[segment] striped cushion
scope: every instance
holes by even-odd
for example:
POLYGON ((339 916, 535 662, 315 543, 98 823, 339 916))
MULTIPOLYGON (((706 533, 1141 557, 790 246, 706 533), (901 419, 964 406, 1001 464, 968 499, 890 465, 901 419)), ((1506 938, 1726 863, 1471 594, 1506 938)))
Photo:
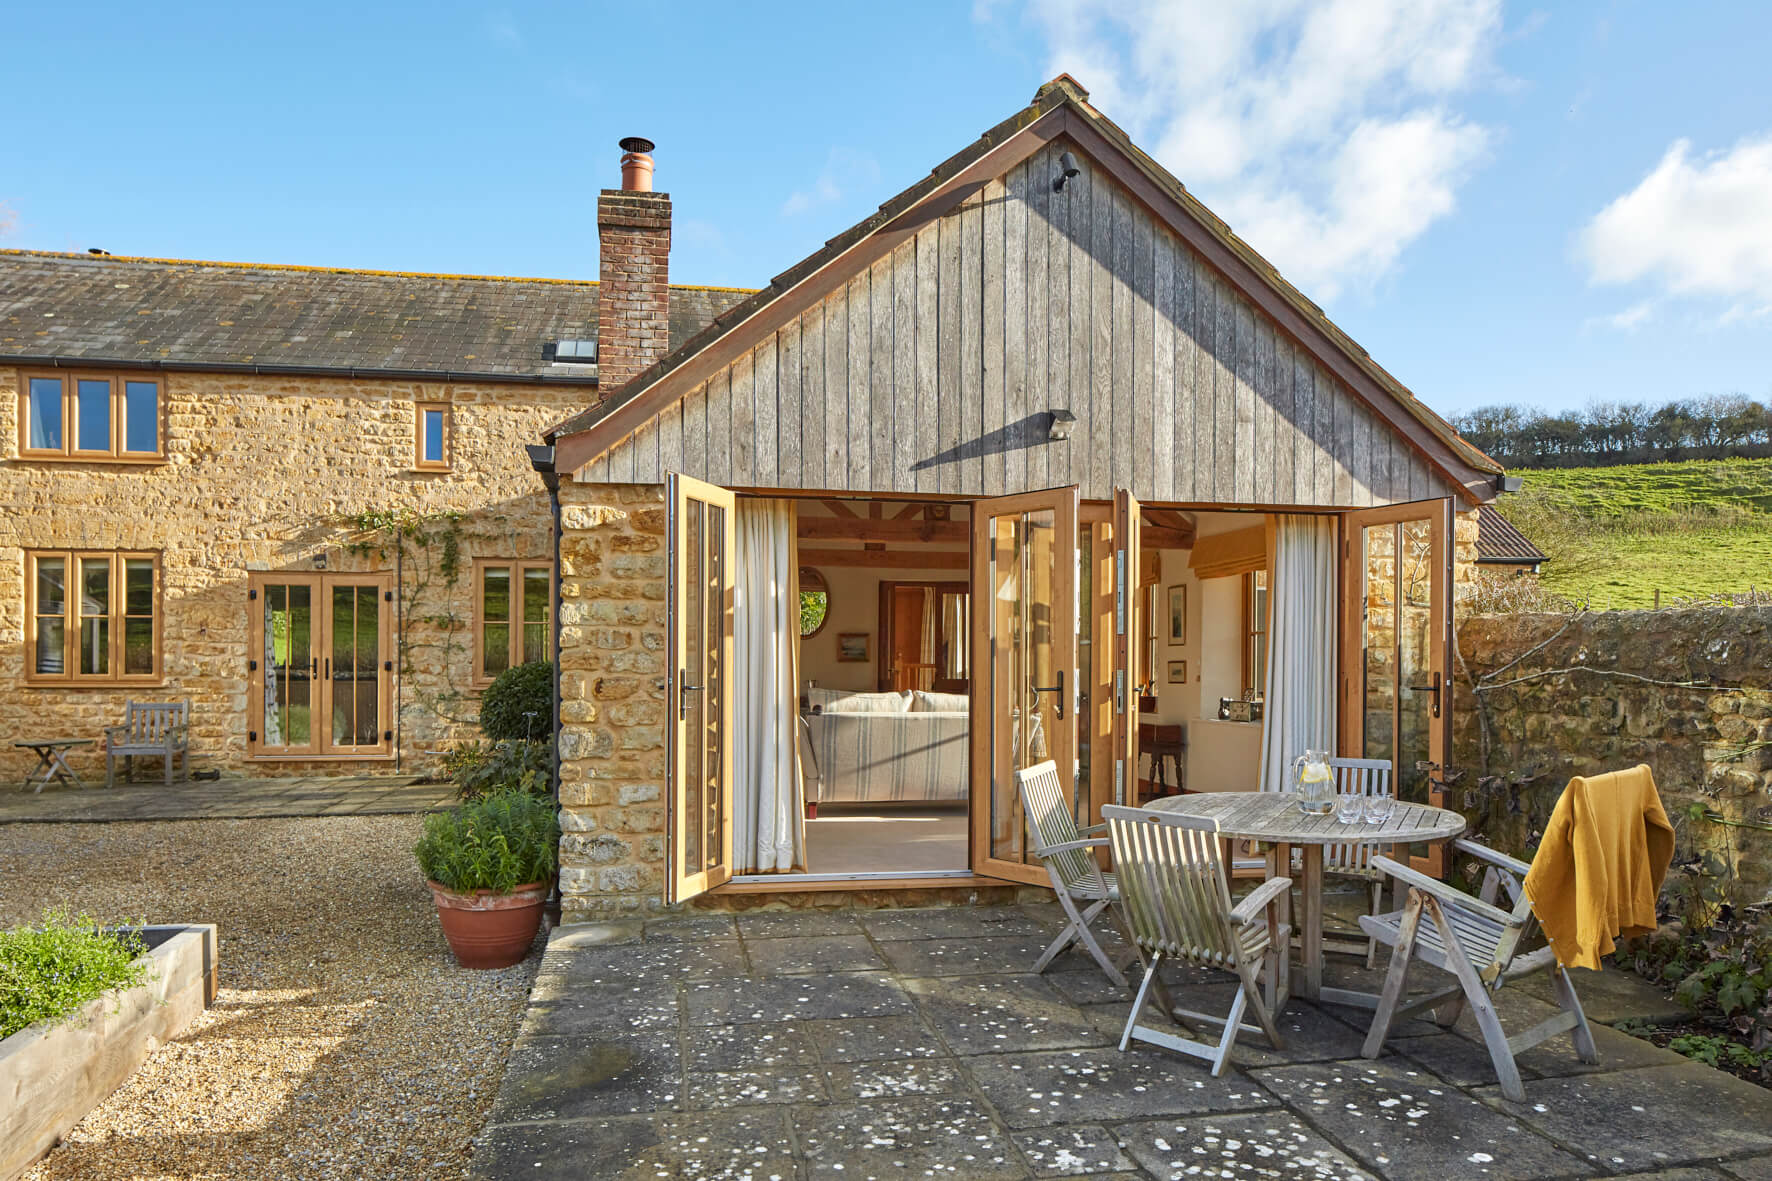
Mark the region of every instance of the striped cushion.
POLYGON ((911 709, 911 695, 907 692, 882 692, 872 693, 812 688, 807 690, 808 704, 819 707, 826 713, 861 714, 904 714, 911 709))
POLYGON ((831 711, 808 718, 822 779, 819 803, 904 803, 957 802, 967 799, 968 716, 962 713, 860 714, 831 711))

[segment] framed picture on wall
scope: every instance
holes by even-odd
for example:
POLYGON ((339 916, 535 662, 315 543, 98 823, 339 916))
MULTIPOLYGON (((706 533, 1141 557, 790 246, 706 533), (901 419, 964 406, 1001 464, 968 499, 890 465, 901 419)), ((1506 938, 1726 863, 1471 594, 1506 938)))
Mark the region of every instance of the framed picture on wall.
POLYGON ((1183 660, 1172 660, 1167 662, 1167 684, 1187 684, 1187 662, 1183 660))
POLYGON ((1168 637, 1170 645, 1185 645, 1187 637, 1187 585, 1179 584, 1168 588, 1168 637))
POLYGON ((870 661, 870 635, 866 633, 838 633, 838 662, 853 663, 864 663, 870 661))

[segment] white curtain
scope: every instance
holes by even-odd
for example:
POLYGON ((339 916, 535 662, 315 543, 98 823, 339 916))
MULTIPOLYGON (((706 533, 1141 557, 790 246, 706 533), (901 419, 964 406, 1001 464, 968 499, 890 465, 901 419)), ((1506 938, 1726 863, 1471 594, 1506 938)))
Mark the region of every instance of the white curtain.
POLYGON ((967 677, 967 647, 970 642, 968 600, 964 594, 945 594, 943 598, 943 632, 947 643, 944 676, 949 679, 963 679, 967 677))
POLYGON ((1335 750, 1337 602, 1337 575, 1334 519, 1326 516, 1278 515, 1276 521, 1274 552, 1269 556, 1271 614, 1265 692, 1265 724, 1260 781, 1262 790, 1286 790, 1292 761, 1307 749, 1335 750))
POLYGON ((805 868, 804 807, 796 730, 798 693, 797 660, 799 621, 795 509, 791 500, 739 500, 735 520, 734 729, 733 868, 736 873, 793 872, 805 868))
POLYGON ((919 650, 919 662, 922 666, 918 671, 918 689, 932 690, 936 674, 937 621, 936 590, 926 586, 922 591, 922 601, 919 650))

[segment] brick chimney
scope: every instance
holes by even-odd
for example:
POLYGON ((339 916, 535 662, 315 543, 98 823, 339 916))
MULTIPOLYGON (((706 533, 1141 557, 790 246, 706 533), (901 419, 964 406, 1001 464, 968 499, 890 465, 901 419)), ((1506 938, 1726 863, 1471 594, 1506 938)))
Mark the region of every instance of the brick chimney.
POLYGON ((607 397, 667 354, 669 343, 668 304, 668 261, 671 237, 671 204, 669 194, 651 191, 653 142, 631 136, 620 141, 623 189, 601 191, 598 203, 599 261, 598 374, 600 396, 607 397))

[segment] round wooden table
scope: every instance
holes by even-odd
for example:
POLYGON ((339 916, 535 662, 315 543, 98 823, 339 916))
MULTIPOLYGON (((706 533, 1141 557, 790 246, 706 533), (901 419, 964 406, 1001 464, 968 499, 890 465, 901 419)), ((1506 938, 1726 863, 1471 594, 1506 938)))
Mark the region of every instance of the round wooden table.
POLYGON ((1295 794, 1284 792, 1219 792, 1167 797, 1145 805, 1148 809, 1216 820, 1222 839, 1250 841, 1266 845, 1268 877, 1289 875, 1292 845, 1302 850, 1302 877, 1300 881, 1300 964, 1292 982, 1294 990, 1307 998, 1358 1003, 1357 995, 1323 987, 1322 890, 1324 846, 1354 844, 1371 846, 1447 842, 1459 836, 1467 826, 1462 815, 1439 807, 1398 801, 1384 824, 1342 823, 1333 811, 1324 815, 1305 814, 1298 808, 1295 794))

